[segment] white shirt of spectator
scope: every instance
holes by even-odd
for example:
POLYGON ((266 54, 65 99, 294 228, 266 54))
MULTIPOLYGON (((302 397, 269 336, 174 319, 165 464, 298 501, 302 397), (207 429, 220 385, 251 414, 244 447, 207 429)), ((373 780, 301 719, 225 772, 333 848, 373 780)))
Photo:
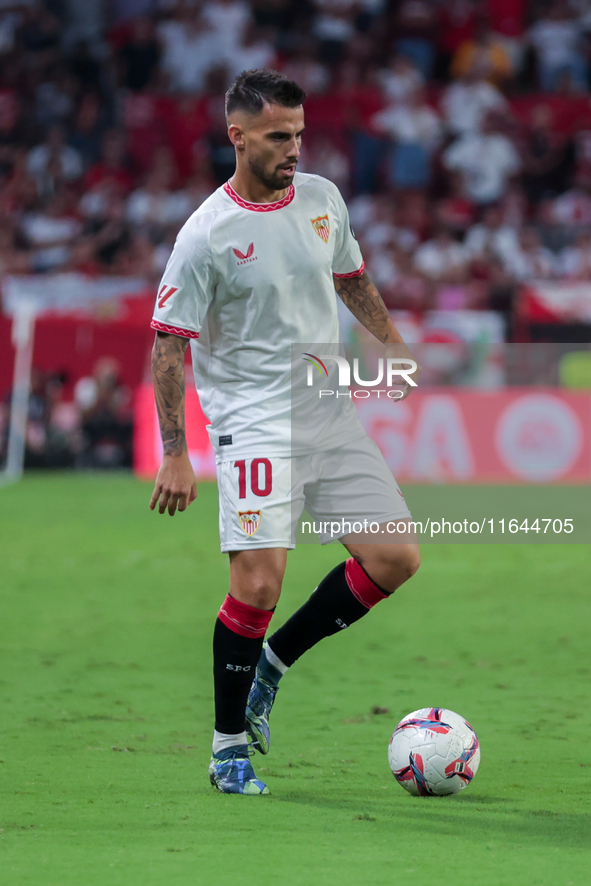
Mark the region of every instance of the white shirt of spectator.
POLYGON ((520 248, 513 253, 505 263, 506 271, 516 280, 523 282, 533 280, 548 279, 554 277, 559 268, 559 262, 552 252, 542 245, 535 249, 526 251, 520 248))
POLYGON ((21 228, 34 248, 33 261, 37 271, 49 271, 58 268, 69 260, 71 242, 77 237, 81 230, 81 225, 76 219, 69 217, 56 217, 39 213, 25 215, 21 222, 21 228))
POLYGON ((330 76, 327 67, 314 59, 306 58, 296 58, 286 61, 281 70, 284 76, 295 81, 307 94, 324 92, 330 81, 330 76))
POLYGON ((564 247, 559 256, 559 263, 560 273, 566 277, 584 279, 591 279, 591 248, 581 248, 577 246, 564 247))
POLYGON ((80 200, 78 206, 78 210, 85 218, 98 219, 105 217, 110 200, 109 195, 104 188, 99 185, 85 193, 80 200))
MULTIPOLYGON (((32 149, 29 153, 27 160, 27 166, 29 174, 38 181, 43 178, 46 172, 48 163, 51 157, 52 153, 49 147, 44 144, 40 144, 32 149)), ((83 165, 81 157, 77 150, 69 146, 65 145, 60 149, 59 156, 63 175, 65 179, 71 181, 80 177, 83 170, 83 165)))
POLYGON ((276 56, 273 46, 268 42, 262 40, 247 46, 237 46, 227 53, 225 59, 225 64, 231 80, 235 79, 242 71, 272 67, 276 56))
POLYGON ((251 18, 251 11, 248 4, 239 0, 232 2, 220 2, 207 2, 203 8, 203 17, 212 28, 212 32, 221 51, 226 56, 239 46, 244 32, 251 18))
POLYGON ((572 21, 540 20, 530 28, 528 36, 530 41, 537 51, 540 62, 544 65, 550 67, 557 67, 569 63, 571 56, 579 52, 582 29, 578 22, 572 21))
MULTIPOLYGON (((333 275, 357 277, 364 267, 359 245, 351 232, 347 208, 336 186, 320 176, 296 173, 293 185, 282 200, 271 204, 247 204, 228 184, 215 191, 182 227, 160 285, 152 328, 190 338, 195 378, 203 409, 210 420, 209 434, 220 459, 232 459, 239 455, 289 455, 333 448, 345 437, 364 433, 351 400, 326 397, 306 443, 292 448, 292 343, 307 343, 314 356, 321 356, 311 343, 326 345, 339 342, 339 325, 333 275), (313 222, 328 218, 328 236, 321 236, 313 222), (231 444, 219 444, 220 437, 231 437, 231 444)), ((331 366, 322 386, 332 390, 338 383, 336 368, 331 366)), ((319 408, 318 389, 304 388, 303 394, 314 391, 313 409, 319 408)), ((297 365, 305 383, 304 365, 298 352, 297 365)))
POLYGON ((505 98, 496 87, 483 80, 470 83, 458 82, 451 85, 446 91, 443 97, 441 106, 449 129, 452 133, 459 134, 478 131, 487 112, 493 109, 504 109, 507 105, 505 98))
POLYGON ((427 105, 412 107, 402 104, 390 106, 372 117, 373 125, 389 135, 398 142, 409 144, 419 144, 429 150, 433 150, 441 140, 442 129, 440 120, 437 114, 427 105))
POLYGON ((334 183, 341 189, 347 188, 349 182, 351 170, 349 157, 337 147, 327 138, 315 143, 303 145, 298 166, 299 170, 304 173, 314 169, 314 173, 328 179, 334 183))
POLYGON ((470 260, 469 253, 462 244, 456 242, 442 243, 435 238, 421 245, 417 250, 414 257, 415 267, 425 275, 433 279, 437 279, 452 272, 464 269, 470 260))
POLYGON ((504 224, 496 228, 492 228, 484 224, 475 224, 467 231, 464 243, 465 247, 473 258, 483 258, 488 251, 501 260, 506 262, 520 248, 516 230, 512 225, 504 224))
POLYGON ((508 179, 519 171, 521 165, 519 155, 510 140, 500 133, 475 133, 462 136, 446 150, 443 157, 444 164, 448 169, 457 171, 462 175, 466 191, 469 197, 480 204, 496 201, 501 197, 508 179))
POLYGON ((128 220, 132 223, 140 226, 153 224, 160 225, 169 225, 185 221, 195 208, 189 195, 182 190, 160 194, 152 194, 145 190, 139 189, 132 193, 128 199, 126 213, 128 220))
POLYGON ((356 4, 354 0, 314 0, 314 4, 319 10, 314 19, 313 30, 316 37, 321 40, 344 42, 349 40, 355 33, 354 17, 356 4))
POLYGON ((416 248, 418 241, 418 237, 415 231, 408 228, 399 228, 394 225, 384 221, 373 224, 365 231, 363 238, 364 244, 372 250, 377 250, 390 245, 395 245, 408 252, 412 251, 416 248))
POLYGON ((354 197, 349 201, 348 205, 351 222, 357 233, 363 232, 375 223, 375 208, 376 198, 368 194, 361 194, 354 197))
POLYGON ((378 74, 384 93, 391 101, 402 101, 417 90, 424 86, 424 79, 421 73, 415 68, 409 68, 406 71, 398 73, 394 70, 388 69, 381 70, 378 74))
POLYGON ((371 254, 371 258, 368 264, 370 269, 372 281, 383 291, 395 290, 395 285, 400 276, 393 253, 389 250, 379 250, 371 254))
POLYGON ((171 88, 175 91, 185 92, 200 91, 204 88, 206 76, 211 69, 223 59, 223 52, 216 33, 209 31, 198 32, 188 29, 181 22, 171 21, 161 23, 158 29, 159 36, 163 45, 162 68, 169 75, 171 88))
POLYGON ((358 195, 352 199, 349 205, 349 212, 352 225, 363 241, 364 245, 368 247, 374 252, 390 245, 395 245, 407 252, 413 252, 418 243, 418 236, 414 230, 397 226, 391 217, 380 217, 384 207, 379 205, 379 199, 371 195, 358 195))
POLYGON ((22 219, 21 224, 23 231, 33 246, 44 246, 50 244, 67 242, 75 238, 81 231, 80 221, 70 217, 55 217, 41 213, 28 214, 22 219))
POLYGON ((559 224, 570 226, 591 225, 591 195, 576 188, 566 192, 555 199, 551 214, 554 221, 559 224))

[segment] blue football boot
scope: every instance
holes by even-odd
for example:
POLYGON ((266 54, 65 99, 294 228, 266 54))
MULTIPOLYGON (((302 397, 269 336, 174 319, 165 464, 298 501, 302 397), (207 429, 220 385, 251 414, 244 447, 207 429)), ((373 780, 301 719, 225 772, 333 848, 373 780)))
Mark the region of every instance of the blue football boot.
POLYGON ((245 744, 223 750, 212 756, 209 768, 210 783, 219 791, 225 793, 252 795, 260 795, 269 793, 267 786, 257 778, 249 759, 253 752, 249 746, 245 744))
POLYGON ((257 668, 248 698, 246 710, 246 729, 252 739, 253 747, 263 754, 268 754, 270 747, 270 737, 269 718, 278 688, 277 684, 273 685, 264 680, 257 668))

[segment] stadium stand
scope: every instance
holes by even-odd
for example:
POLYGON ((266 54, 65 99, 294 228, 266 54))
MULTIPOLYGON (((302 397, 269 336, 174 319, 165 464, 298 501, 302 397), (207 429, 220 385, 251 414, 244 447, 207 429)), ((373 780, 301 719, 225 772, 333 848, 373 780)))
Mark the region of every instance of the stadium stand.
MULTIPOLYGON (((333 179, 344 192, 370 273, 379 285, 389 308, 419 314, 436 310, 497 311, 508 341, 564 339, 591 341, 591 108, 588 65, 591 6, 586 0, 484 0, 204 0, 100 0, 0 1, 0 276, 72 273, 146 279, 148 303, 183 222, 233 170, 233 151, 224 132, 223 95, 230 81, 242 68, 277 66, 307 89, 307 131, 300 168, 333 179)), ((87 362, 68 369, 65 385, 71 394, 78 377, 90 374, 98 355, 86 349, 87 362)), ((0 375, 0 396, 5 396, 11 384, 9 364, 0 375)), ((9 320, 0 316, 0 345, 9 341, 9 320)), ((126 385, 136 385, 144 365, 124 376, 126 385)), ((137 299, 138 316, 144 320, 147 300, 137 299)), ((47 377, 55 393, 57 364, 47 377)))

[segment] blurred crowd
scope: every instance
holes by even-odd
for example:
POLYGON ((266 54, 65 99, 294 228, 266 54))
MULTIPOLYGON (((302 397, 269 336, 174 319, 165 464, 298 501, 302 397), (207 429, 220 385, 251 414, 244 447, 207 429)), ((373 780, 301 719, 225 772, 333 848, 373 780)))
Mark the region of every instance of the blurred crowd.
POLYGON ((139 275, 157 284, 180 226, 211 192, 233 173, 234 155, 226 136, 223 92, 241 70, 264 66, 278 68, 306 88, 306 135, 299 169, 327 176, 342 189, 372 277, 392 309, 493 309, 503 313, 510 339, 518 287, 528 280, 591 280, 591 0, 245 0, 0 0, 0 275, 79 271, 90 274, 139 275))
MULTIPOLYGON (((32 372, 25 437, 25 468, 57 468, 112 469, 132 467, 132 448, 133 424, 131 391, 121 382, 118 361, 111 357, 103 357, 96 362, 92 374, 78 379, 74 387, 72 400, 64 398, 64 388, 68 380, 63 373, 44 372, 34 368, 32 372)), ((0 463, 6 458, 9 436, 10 392, 0 404, 0 463)))
POLYGON ((431 307, 494 307, 510 313, 515 285, 532 278, 591 279, 591 105, 589 101, 591 2, 576 0, 541 3, 515 0, 219 0, 48 0, 44 3, 0 1, 0 274, 73 270, 96 274, 137 274, 159 278, 179 227, 204 198, 233 172, 233 152, 225 133, 222 95, 234 76, 243 69, 270 66, 283 70, 307 89, 307 132, 300 168, 328 176, 343 189, 371 272, 390 306, 420 310, 431 307))

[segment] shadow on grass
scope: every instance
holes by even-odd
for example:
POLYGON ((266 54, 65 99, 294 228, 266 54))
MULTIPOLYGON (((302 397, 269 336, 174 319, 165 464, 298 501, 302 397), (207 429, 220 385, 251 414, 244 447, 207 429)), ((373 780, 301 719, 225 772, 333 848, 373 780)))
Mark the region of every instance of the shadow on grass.
POLYGON ((279 802, 349 812, 353 818, 369 816, 378 823, 382 822, 401 830, 409 829, 415 837, 421 832, 426 837, 433 833, 456 837, 460 834, 480 840, 485 834, 488 839, 498 838, 513 846, 530 843, 541 843, 559 848, 591 849, 591 813, 566 813, 544 809, 516 809, 516 800, 491 796, 473 794, 464 796, 433 798, 400 798, 396 803, 390 799, 372 799, 365 794, 358 797, 337 798, 323 797, 316 793, 298 791, 275 799, 279 802))
POLYGON ((517 802, 515 799, 503 797, 504 798, 472 793, 466 794, 462 794, 453 801, 453 802, 483 805, 509 804, 517 802))

